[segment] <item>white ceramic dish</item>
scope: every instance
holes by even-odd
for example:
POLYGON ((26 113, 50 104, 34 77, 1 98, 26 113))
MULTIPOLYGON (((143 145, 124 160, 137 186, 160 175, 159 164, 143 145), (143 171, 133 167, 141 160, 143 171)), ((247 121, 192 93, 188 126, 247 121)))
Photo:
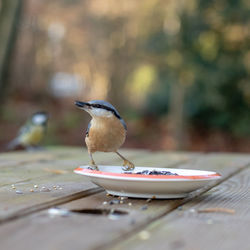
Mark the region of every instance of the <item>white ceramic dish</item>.
POLYGON ((152 197, 161 199, 174 198, 181 198, 187 196, 189 193, 206 185, 210 182, 218 179, 221 177, 218 173, 210 171, 183 169, 162 168, 142 167, 137 167, 129 174, 123 171, 121 166, 98 166, 100 171, 89 169, 89 166, 79 166, 74 172, 85 176, 97 185, 103 187, 109 194, 121 196, 144 198, 152 198, 152 197), (143 170, 169 171, 178 175, 153 175, 135 174, 138 172, 145 171, 143 170))

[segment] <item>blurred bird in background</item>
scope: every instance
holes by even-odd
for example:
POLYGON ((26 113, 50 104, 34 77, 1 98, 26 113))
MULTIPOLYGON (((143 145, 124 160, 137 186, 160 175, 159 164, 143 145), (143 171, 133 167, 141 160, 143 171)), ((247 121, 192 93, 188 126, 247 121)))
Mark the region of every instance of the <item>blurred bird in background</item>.
POLYGON ((45 112, 38 112, 34 114, 30 117, 32 118, 28 120, 24 126, 22 126, 16 138, 10 142, 7 146, 7 150, 13 150, 19 147, 23 147, 28 150, 32 150, 33 149, 38 148, 41 141, 44 138, 46 131, 48 119, 48 114, 45 112))
POLYGON ((123 170, 130 170, 134 169, 134 164, 121 155, 117 150, 119 149, 124 142, 126 137, 127 127, 124 121, 114 106, 109 103, 105 101, 99 100, 92 100, 94 101, 86 102, 76 101, 75 105, 81 109, 87 112, 91 115, 92 119, 89 124, 86 133, 85 141, 87 146, 91 161, 90 166, 94 169, 99 170, 93 158, 92 154, 97 151, 106 152, 115 152, 118 156, 122 158, 124 162, 123 166, 124 166, 123 170))

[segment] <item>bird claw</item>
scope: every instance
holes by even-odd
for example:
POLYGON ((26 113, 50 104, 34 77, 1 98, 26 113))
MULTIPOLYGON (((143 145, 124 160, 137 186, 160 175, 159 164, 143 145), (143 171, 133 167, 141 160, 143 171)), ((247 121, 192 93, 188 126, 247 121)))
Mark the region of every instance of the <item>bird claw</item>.
POLYGON ((124 160, 124 161, 123 165, 122 170, 125 171, 133 170, 135 167, 133 163, 127 160, 124 160))
POLYGON ((89 167, 89 169, 93 170, 97 170, 98 171, 99 170, 98 166, 94 164, 90 164, 89 167))

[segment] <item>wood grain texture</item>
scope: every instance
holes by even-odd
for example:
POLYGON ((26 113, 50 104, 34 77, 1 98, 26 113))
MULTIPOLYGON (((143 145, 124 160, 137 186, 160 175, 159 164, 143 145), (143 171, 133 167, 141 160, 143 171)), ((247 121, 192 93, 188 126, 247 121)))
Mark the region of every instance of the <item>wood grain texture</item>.
MULTIPOLYGON (((219 171, 222 175, 222 181, 216 182, 200 190, 195 192, 186 199, 168 200, 154 200, 148 204, 144 199, 131 199, 125 200, 123 204, 111 205, 102 203, 112 198, 107 198, 104 192, 93 195, 64 204, 60 207, 73 210, 78 209, 96 209, 94 208, 116 209, 127 212, 127 215, 122 216, 118 219, 106 216, 74 213, 67 217, 62 217, 58 216, 53 218, 49 216, 47 210, 1 225, 0 230, 1 246, 5 249, 11 249, 18 244, 19 249, 26 249, 36 245, 36 249, 60 249, 62 250, 71 248, 78 249, 109 249, 114 246, 137 233, 143 231, 149 224, 159 220, 182 204, 190 201, 197 197, 215 185, 220 183, 247 166, 250 162, 250 157, 245 155, 210 154, 212 155, 199 156, 188 163, 178 165, 178 167, 185 168, 194 168, 219 171), (11 234, 11 241, 5 237, 11 234), (148 205, 147 209, 142 209, 146 204, 148 205), (36 244, 41 241, 43 244, 36 244), (128 203, 132 203, 131 207, 128 203)), ((161 157, 163 163, 168 161, 165 157, 161 157)), ((145 157, 145 163, 141 159, 141 164, 145 164, 147 160, 145 157)), ((158 165, 157 157, 153 163, 158 165)))
MULTIPOLYGON (((88 164, 88 157, 87 152, 78 149, 63 149, 59 150, 51 150, 48 152, 40 152, 32 154, 23 153, 5 154, 5 159, 6 165, 2 164, 0 169, 1 173, 0 178, 1 183, 0 186, 0 223, 25 215, 29 213, 56 205, 93 194, 102 190, 81 176, 73 173, 73 169, 82 164, 88 164), (64 170, 64 174, 56 174, 47 170, 64 170), (41 192, 42 187, 52 190, 49 192, 41 192), (12 163, 8 169, 7 165, 12 159, 12 163), (16 194, 17 190, 22 192, 22 194, 16 194), (59 186, 60 188, 54 189, 53 186, 59 186), (14 183, 15 189, 11 188, 14 183), (35 184, 39 188, 34 188, 35 184)), ((138 164, 145 163, 149 165, 160 164, 164 166, 171 166, 181 162, 184 162, 198 154, 171 154, 157 153, 153 156, 146 151, 140 150, 136 151, 132 150, 123 150, 122 153, 132 159, 138 164)), ((121 161, 115 154, 106 153, 100 153, 96 155, 97 162, 104 164, 120 165, 121 161)))
MULTIPOLYGON (((89 158, 86 148, 72 147, 50 147, 44 150, 28 152, 24 151, 20 151, 8 153, 4 153, 0 154, 0 170, 4 168, 10 168, 24 165, 29 163, 44 162, 52 160, 65 159, 73 159, 82 157, 84 162, 88 164, 89 158)), ((93 156, 99 160, 98 164, 102 164, 102 160, 106 161, 108 159, 117 158, 115 154, 105 153, 97 153, 93 156)), ((144 150, 140 150, 136 151, 123 149, 124 154, 132 155, 140 154, 148 151, 144 150)))
POLYGON ((234 176, 208 192, 182 206, 181 209, 174 211, 137 233, 129 239, 109 249, 153 249, 156 245, 158 249, 205 249, 236 250, 234 249, 248 250, 250 246, 249 232, 250 228, 250 167, 234 176), (199 213, 199 209, 214 208, 219 208, 217 207, 230 209, 236 212, 231 214, 221 212, 205 213, 199 213))
MULTIPOLYGON (((27 163, 23 164, 13 165, 8 168, 6 167, 2 167, 0 180, 3 180, 0 186, 0 223, 5 221, 29 213, 26 211, 34 211, 37 205, 38 210, 64 202, 79 198, 93 193, 93 190, 97 190, 95 185, 82 177, 73 173, 73 169, 82 164, 87 164, 88 157, 87 153, 83 154, 78 151, 78 154, 72 153, 74 154, 59 157, 56 153, 50 152, 48 157, 45 153, 45 159, 43 153, 36 153, 29 156, 26 152, 26 159, 27 163), (48 172, 48 169, 54 170, 52 169, 66 170, 65 174, 57 174, 48 172), (40 188, 44 187, 51 190, 50 192, 42 192, 40 188), (61 189, 54 189, 53 186, 60 186, 61 189), (17 190, 22 192, 22 194, 16 194, 17 190), (38 188, 34 188, 34 184, 38 186, 38 188), (15 189, 11 188, 14 183, 15 189), (31 188, 35 192, 30 192, 31 188)), ((101 157, 102 162, 104 163, 118 164, 120 160, 112 158, 110 154, 98 154, 97 159, 101 157)), ((125 151, 124 154, 128 154, 132 158, 135 154, 135 152, 129 151, 125 151)), ((141 158, 146 152, 141 151, 136 154, 141 158)), ((22 162, 24 154, 17 154, 17 158, 20 157, 22 162)), ((99 187, 98 191, 102 191, 99 187)), ((12 155, 9 153, 8 157, 12 155)))
MULTIPOLYGON (((69 149, 71 150, 66 149, 60 150, 62 151, 53 150, 42 152, 35 152, 29 153, 25 152, 4 154, 0 155, 0 187, 30 180, 34 180, 43 176, 48 176, 49 171, 45 171, 45 169, 57 170, 66 170, 72 172, 77 166, 82 165, 87 165, 89 162, 89 157, 86 150, 81 150, 77 147, 75 150, 69 149)), ((121 161, 113 154, 107 154, 103 153, 101 154, 96 154, 96 158, 98 163, 103 164, 117 164, 121 161)), ((127 155, 133 159, 135 156, 145 154, 147 153, 144 151, 140 151, 136 154, 135 152, 126 150, 125 149, 124 154, 127 155)))

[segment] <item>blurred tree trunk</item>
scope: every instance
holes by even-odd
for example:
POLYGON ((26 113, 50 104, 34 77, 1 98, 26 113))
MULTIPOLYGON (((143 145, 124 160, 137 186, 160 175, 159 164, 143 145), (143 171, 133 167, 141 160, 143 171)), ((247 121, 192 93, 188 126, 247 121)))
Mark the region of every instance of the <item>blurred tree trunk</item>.
POLYGON ((8 82, 7 76, 10 63, 10 59, 12 50, 14 46, 16 36, 16 31, 20 17, 22 1, 18 0, 0 0, 0 102, 2 102, 7 88, 8 82))

